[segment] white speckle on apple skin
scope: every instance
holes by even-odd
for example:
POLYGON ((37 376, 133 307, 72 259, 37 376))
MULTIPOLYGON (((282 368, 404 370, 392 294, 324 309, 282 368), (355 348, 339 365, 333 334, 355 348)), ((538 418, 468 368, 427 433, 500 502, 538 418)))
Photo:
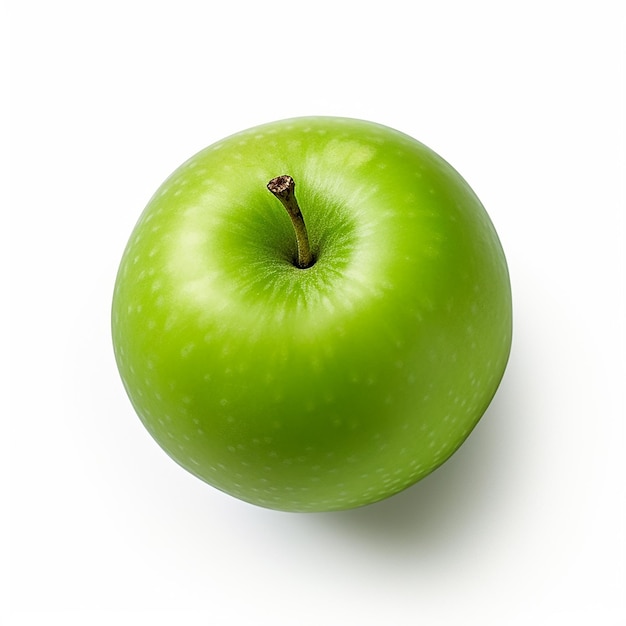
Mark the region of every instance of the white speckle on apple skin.
POLYGON ((195 348, 195 343, 190 343, 186 345, 181 349, 181 357, 185 359, 186 358, 188 358, 195 348))

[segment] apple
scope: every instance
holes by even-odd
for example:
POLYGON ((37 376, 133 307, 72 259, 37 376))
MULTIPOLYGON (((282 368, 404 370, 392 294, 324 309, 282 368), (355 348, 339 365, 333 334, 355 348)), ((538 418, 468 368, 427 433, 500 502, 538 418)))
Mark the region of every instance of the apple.
POLYGON ((308 117, 273 122, 235 134, 199 152, 176 170, 152 197, 133 231, 120 263, 112 303, 112 336, 117 365, 132 405, 152 437, 183 468, 220 490, 253 504, 281 510, 309 512, 347 509, 378 501, 414 484, 448 459, 468 436, 488 406, 503 376, 512 342, 512 309, 509 273, 500 240, 483 206, 463 178, 444 160, 417 140, 383 125, 348 118, 308 117))

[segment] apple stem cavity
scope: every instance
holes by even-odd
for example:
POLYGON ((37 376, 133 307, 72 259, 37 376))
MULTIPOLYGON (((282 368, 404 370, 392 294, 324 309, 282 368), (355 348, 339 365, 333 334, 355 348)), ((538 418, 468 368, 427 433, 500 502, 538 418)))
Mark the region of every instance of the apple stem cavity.
POLYGON ((303 270, 314 264, 314 258, 311 250, 305 222, 295 195, 295 182, 291 176, 286 175, 282 175, 271 179, 267 185, 268 190, 282 203, 290 217, 295 232, 297 243, 297 266, 303 270))

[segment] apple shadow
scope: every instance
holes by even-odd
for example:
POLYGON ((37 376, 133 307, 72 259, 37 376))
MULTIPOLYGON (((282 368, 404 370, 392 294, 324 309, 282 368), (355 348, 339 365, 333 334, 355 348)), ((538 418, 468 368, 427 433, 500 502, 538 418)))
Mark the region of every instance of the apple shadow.
POLYGON ((359 544, 359 548, 383 552, 389 557, 409 559, 418 554, 425 556, 458 549, 460 543, 490 527, 499 509, 507 505, 504 501, 515 489, 510 485, 517 480, 518 459, 520 454, 520 430, 523 426, 524 397, 518 363, 511 361, 500 387, 487 411, 468 438, 452 457, 430 475, 411 487, 387 499, 361 508, 338 512, 314 514, 310 517, 317 530, 322 526, 324 531, 342 535, 341 540, 359 544))

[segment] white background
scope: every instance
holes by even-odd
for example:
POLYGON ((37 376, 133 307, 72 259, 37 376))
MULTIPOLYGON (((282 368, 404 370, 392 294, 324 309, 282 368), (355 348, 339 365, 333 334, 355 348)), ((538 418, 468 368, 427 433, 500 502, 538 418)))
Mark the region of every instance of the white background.
POLYGON ((442 2, 248 2, 14 1, 2 19, 3 65, 11 64, 11 110, 1 118, 10 132, 10 195, 2 194, 3 288, 3 350, 2 437, 2 482, 10 493, 10 525, 1 536, 12 559, 3 561, 6 624, 403 625, 613 625, 626 624, 624 394, 624 171, 624 25, 619 1, 442 2), (281 118, 314 114, 343 115, 385 123, 420 139, 450 161, 473 186, 496 224, 508 257, 515 299, 515 333, 510 365, 496 399, 471 437, 452 459, 420 484, 387 501, 352 512, 304 515, 266 511, 224 496, 183 471, 157 447, 135 417, 116 372, 109 336, 109 310, 116 267, 132 227, 152 193, 175 167, 204 146, 246 127, 281 118))

